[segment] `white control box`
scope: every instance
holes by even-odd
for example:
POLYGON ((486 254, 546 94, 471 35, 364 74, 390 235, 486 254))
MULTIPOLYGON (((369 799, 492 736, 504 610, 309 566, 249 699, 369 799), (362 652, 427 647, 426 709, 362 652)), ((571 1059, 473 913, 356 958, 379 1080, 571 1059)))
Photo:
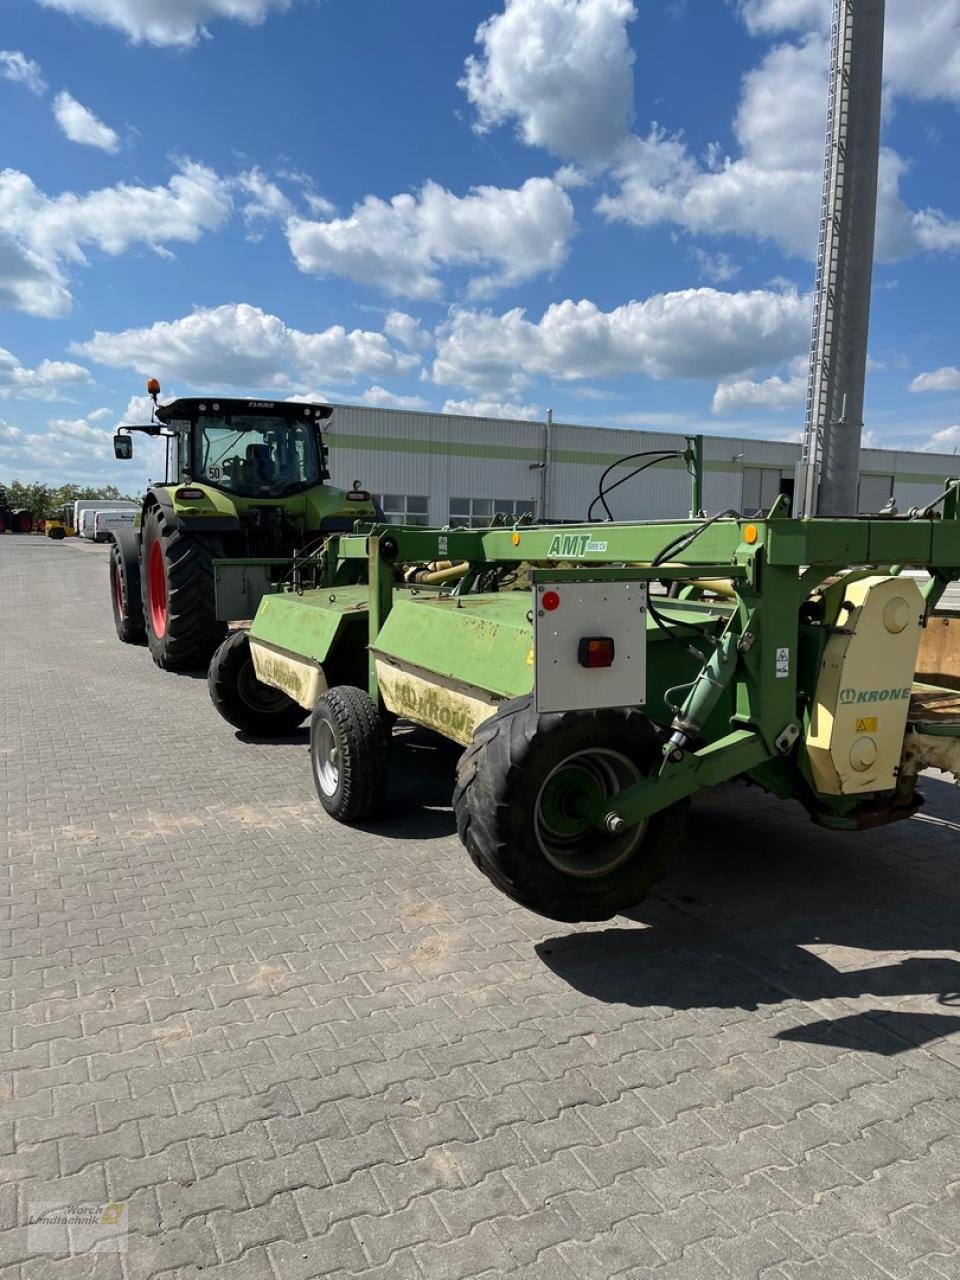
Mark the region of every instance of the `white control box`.
POLYGON ((538 583, 533 590, 535 700, 537 713, 642 705, 646 702, 646 656, 647 582, 584 581, 578 582, 538 583))

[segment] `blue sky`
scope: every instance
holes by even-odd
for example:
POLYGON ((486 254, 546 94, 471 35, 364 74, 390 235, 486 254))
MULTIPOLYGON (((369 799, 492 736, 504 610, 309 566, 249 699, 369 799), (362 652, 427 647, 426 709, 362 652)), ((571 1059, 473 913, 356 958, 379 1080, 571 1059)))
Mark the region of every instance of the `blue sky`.
MULTIPOLYGON (((168 392, 224 391, 298 395, 486 415, 541 417, 549 407, 562 420, 788 438, 800 430, 822 150, 829 0, 388 0, 4 0, 0 60, 0 477, 124 481, 108 443, 115 423, 139 411, 144 377, 156 372, 168 392)), ((888 0, 886 120, 867 414, 870 442, 951 452, 960 446, 960 354, 958 347, 960 0, 888 0)))

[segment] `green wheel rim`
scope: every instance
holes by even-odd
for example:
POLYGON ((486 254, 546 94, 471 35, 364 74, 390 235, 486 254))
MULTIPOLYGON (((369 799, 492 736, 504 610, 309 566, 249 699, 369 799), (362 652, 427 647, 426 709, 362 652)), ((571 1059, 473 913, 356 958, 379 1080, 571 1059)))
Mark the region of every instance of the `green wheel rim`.
POLYGON ((642 823, 614 836, 594 826, 588 816, 589 809, 602 805, 621 790, 642 780, 644 775, 638 766, 623 753, 597 748, 575 753, 567 757, 548 774, 536 795, 533 818, 534 834, 540 851, 550 864, 565 874, 575 877, 596 877, 609 874, 627 861, 644 838, 647 824, 642 823))

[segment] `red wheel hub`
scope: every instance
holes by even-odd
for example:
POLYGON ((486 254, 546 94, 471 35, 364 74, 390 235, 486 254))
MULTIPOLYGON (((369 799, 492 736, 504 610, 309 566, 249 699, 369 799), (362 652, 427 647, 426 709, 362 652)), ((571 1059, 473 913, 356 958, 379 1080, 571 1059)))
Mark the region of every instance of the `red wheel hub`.
POLYGON ((166 578, 163 551, 160 543, 156 541, 151 544, 148 562, 148 599, 152 628, 156 637, 161 639, 164 635, 166 628, 167 598, 166 578))

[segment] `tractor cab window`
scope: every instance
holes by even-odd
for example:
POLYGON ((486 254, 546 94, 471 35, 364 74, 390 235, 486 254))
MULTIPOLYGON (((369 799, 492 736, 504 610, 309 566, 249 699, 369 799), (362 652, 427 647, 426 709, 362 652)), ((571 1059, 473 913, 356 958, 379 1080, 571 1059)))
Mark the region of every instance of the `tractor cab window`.
POLYGON ((319 483, 322 477, 314 424, 289 421, 280 417, 228 415, 200 417, 195 434, 195 479, 240 496, 283 496, 319 483))

